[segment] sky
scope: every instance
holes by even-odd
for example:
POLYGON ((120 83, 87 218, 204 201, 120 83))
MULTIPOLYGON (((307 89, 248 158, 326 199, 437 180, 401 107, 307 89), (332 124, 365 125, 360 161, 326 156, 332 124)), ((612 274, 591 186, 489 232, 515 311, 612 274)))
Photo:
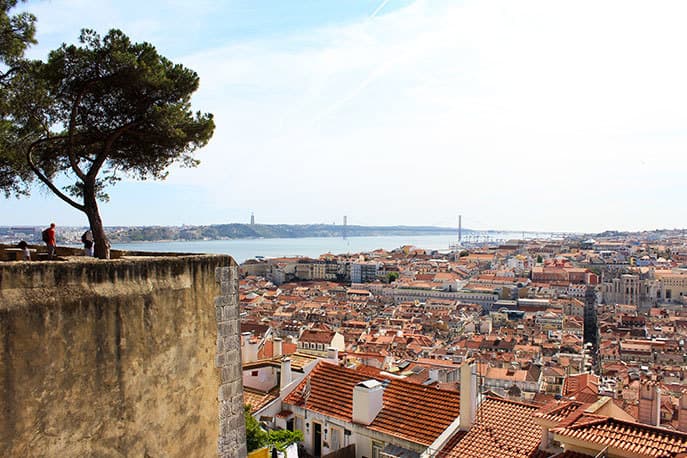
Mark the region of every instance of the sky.
MULTIPOLYGON (((165 1, 31 0, 23 7, 36 14, 39 44, 30 50, 30 57, 43 58, 62 42, 74 43, 82 27, 102 32, 119 27, 135 41, 150 41, 165 56, 198 72, 201 86, 193 99, 193 109, 214 113, 217 128, 210 144, 195 153, 201 166, 191 169, 173 168, 166 181, 122 182, 109 190, 111 201, 100 206, 105 225, 191 225, 249 222, 252 211, 258 224, 338 223, 347 215, 349 224, 455 226, 461 213, 464 228, 585 232, 687 227, 687 154, 687 61, 685 57, 687 2, 584 1, 330 0, 165 1)), ((86 225, 85 216, 38 188, 31 198, 0 200, 0 224, 40 225, 52 220, 62 225, 86 225)))

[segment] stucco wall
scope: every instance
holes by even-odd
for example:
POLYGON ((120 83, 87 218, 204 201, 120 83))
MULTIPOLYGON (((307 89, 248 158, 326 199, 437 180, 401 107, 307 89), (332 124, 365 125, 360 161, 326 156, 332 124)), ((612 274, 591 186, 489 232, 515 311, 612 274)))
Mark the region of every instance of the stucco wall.
POLYGON ((217 456, 241 456, 242 439, 243 418, 236 392, 241 393, 240 358, 230 347, 238 347, 237 266, 229 256, 131 257, 108 261, 74 258, 64 262, 0 262, 0 456, 217 456))

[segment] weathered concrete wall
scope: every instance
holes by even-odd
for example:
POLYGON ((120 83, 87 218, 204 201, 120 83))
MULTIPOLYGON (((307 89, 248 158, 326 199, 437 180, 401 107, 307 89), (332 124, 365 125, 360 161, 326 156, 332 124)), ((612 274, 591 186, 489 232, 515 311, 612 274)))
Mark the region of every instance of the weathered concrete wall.
POLYGON ((241 393, 239 343, 236 263, 228 256, 180 256, 176 257, 130 258, 108 261, 77 259, 64 262, 0 263, 0 456, 188 456, 242 456, 243 411, 236 407, 236 392, 241 393), (227 433, 230 424, 234 435, 227 433))

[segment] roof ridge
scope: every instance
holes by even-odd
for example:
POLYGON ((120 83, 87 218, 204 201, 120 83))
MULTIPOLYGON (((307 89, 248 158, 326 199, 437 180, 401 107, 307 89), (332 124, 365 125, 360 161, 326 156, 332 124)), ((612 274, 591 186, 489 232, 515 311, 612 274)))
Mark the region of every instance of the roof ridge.
POLYGON ((668 433, 672 435, 678 435, 683 437, 687 442, 687 432, 682 432, 674 429, 670 429, 663 427, 645 424, 637 421, 633 421, 623 420, 618 418, 612 417, 608 417, 611 422, 625 424, 633 426, 637 426, 643 429, 648 429, 664 433, 668 433))
POLYGON ((523 402, 524 401, 517 401, 509 399, 497 397, 495 396, 487 395, 485 401, 488 400, 492 400, 511 404, 515 405, 519 405, 525 407, 534 408, 532 409, 537 409, 541 406, 535 404, 523 402))
POLYGON ((549 415, 553 413, 567 408, 574 404, 578 404, 576 408, 582 405, 583 403, 577 400, 564 400, 560 401, 553 401, 557 403, 552 405, 547 408, 547 405, 541 406, 540 410, 537 414, 538 416, 545 415, 549 415))
POLYGON ((580 418, 585 414, 585 411, 589 404, 581 403, 564 418, 559 422, 558 427, 564 428, 569 427, 572 425, 580 418))

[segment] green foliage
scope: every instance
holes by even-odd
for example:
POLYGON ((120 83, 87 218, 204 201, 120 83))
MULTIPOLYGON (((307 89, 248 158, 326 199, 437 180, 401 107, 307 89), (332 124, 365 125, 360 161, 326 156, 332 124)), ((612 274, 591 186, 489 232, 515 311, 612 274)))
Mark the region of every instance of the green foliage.
POLYGON ((70 191, 70 195, 79 196, 79 185, 93 178, 96 186, 114 185, 124 174, 143 180, 166 178, 168 166, 176 162, 190 167, 199 163, 190 155, 194 150, 205 145, 212 135, 214 127, 211 114, 192 113, 190 106, 190 95, 199 87, 196 73, 159 55, 150 43, 133 43, 120 30, 112 30, 103 38, 91 30, 83 30, 80 39, 81 46, 65 44, 51 52, 46 63, 35 63, 29 71, 27 84, 33 83, 32 97, 25 101, 23 115, 21 121, 41 128, 38 137, 30 146, 37 166, 50 178, 61 171, 76 179, 77 184, 70 191), (42 103, 32 107, 38 97, 42 103))
POLYGON ((248 452, 261 448, 267 444, 267 434, 260 426, 258 422, 251 414, 249 405, 244 405, 244 415, 246 427, 246 443, 248 452))
POLYGON ((3 116, 0 134, 0 188, 6 195, 27 193, 34 175, 58 197, 73 207, 85 213, 95 237, 95 255, 106 258, 109 254, 97 201, 109 199, 106 189, 126 176, 141 180, 166 178, 168 167, 175 163, 191 167, 198 164, 192 153, 207 143, 215 130, 212 115, 191 111, 190 96, 197 90, 199 81, 196 72, 163 58, 150 43, 134 43, 120 30, 112 30, 102 38, 92 30, 82 30, 78 45, 63 45, 50 53, 47 62, 27 62, 14 77, 5 104, 8 114, 3 116), (56 185, 59 176, 71 183, 61 188, 56 185))
POLYGON ((17 195, 26 194, 26 187, 22 185, 23 181, 31 177, 30 171, 24 162, 22 154, 14 147, 18 142, 22 132, 14 124, 12 114, 12 95, 19 82, 21 72, 28 64, 23 58, 24 52, 30 45, 35 43, 35 17, 28 13, 19 13, 11 14, 10 10, 16 7, 18 0, 0 0, 0 190, 8 197, 13 194, 17 195))
POLYGON ((23 58, 24 52, 30 44, 35 44, 35 24, 36 18, 32 15, 26 12, 22 13, 10 14, 10 10, 16 7, 18 0, 0 0, 0 63, 10 67, 4 72, 0 74, 0 81, 4 80, 3 76, 10 76, 6 73, 23 58))
POLYGON ((389 272, 387 275, 387 283, 391 283, 396 281, 399 277, 399 272, 389 272))
POLYGON ((543 261, 543 259, 541 255, 538 255, 537 257, 537 261, 535 261, 539 264, 541 264, 543 261))
POLYGON ((303 441, 304 437, 302 431, 274 430, 267 432, 262 429, 259 423, 251 414, 249 405, 244 405, 244 415, 246 427, 246 440, 248 452, 267 446, 271 446, 283 452, 292 444, 303 441))
POLYGON ((294 431, 284 430, 273 430, 268 433, 267 443, 272 446, 283 452, 291 445, 298 442, 302 442, 304 440, 304 436, 302 432, 298 430, 294 431))

